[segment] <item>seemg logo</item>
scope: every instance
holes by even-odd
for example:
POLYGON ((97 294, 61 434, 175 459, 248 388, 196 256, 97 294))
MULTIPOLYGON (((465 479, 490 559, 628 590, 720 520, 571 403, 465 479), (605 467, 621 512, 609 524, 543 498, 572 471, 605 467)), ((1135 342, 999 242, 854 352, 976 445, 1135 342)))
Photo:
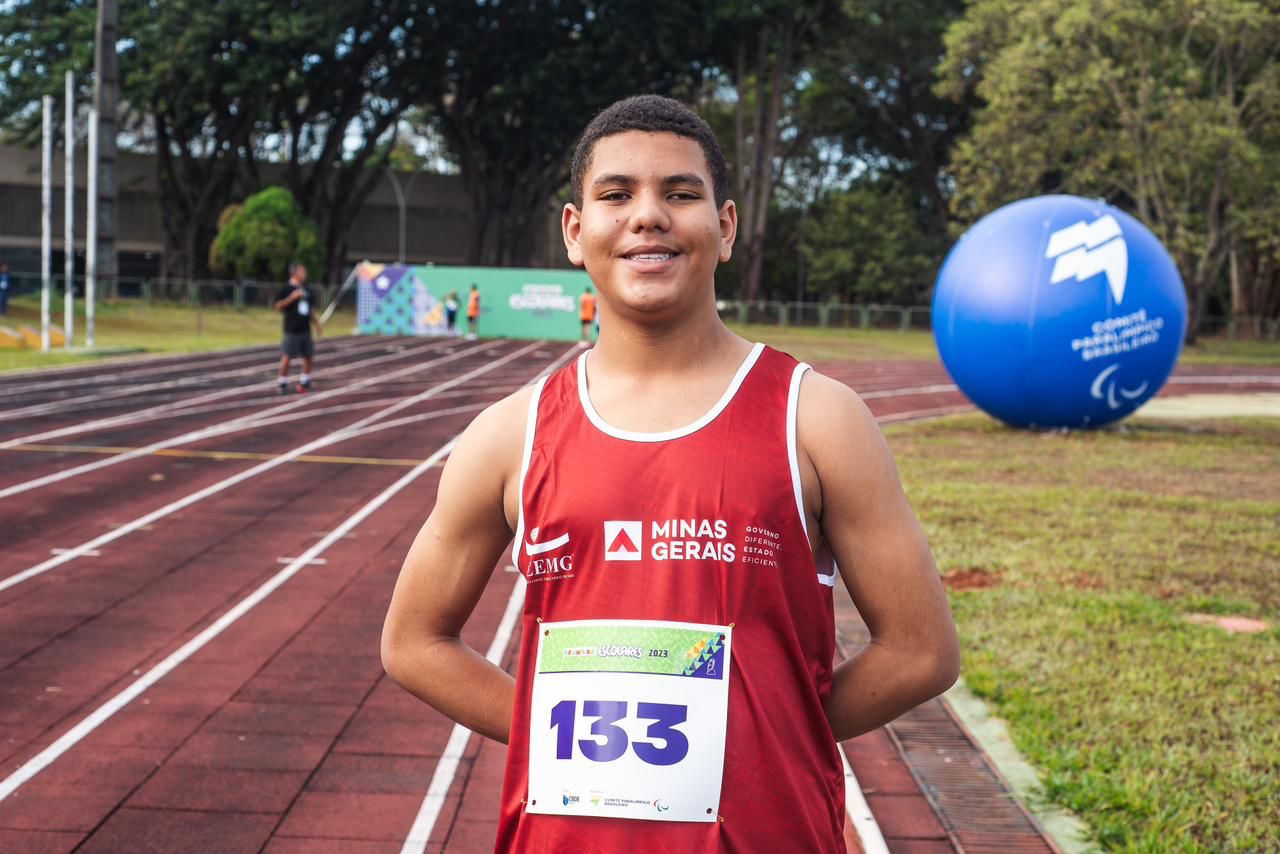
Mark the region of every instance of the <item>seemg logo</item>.
POLYGON ((1050 278, 1050 284, 1057 284, 1071 278, 1081 282, 1104 272, 1115 303, 1123 302, 1128 269, 1127 247, 1120 224, 1108 213, 1091 223, 1079 221, 1050 235, 1045 254, 1046 259, 1056 259, 1050 278))
POLYGON ((605 561, 640 561, 641 552, 643 525, 641 521, 604 521, 605 561))

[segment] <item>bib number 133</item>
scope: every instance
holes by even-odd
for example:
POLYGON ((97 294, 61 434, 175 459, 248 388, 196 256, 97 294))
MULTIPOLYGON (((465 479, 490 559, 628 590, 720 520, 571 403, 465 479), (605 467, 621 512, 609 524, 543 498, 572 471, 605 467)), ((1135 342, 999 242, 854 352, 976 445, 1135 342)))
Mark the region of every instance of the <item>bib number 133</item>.
POLYGON ((683 760, 689 753, 688 737, 675 727, 688 720, 688 706, 651 702, 634 703, 634 719, 649 721, 645 740, 630 740, 625 729, 617 724, 629 718, 632 704, 622 701, 586 700, 579 703, 570 699, 560 701, 550 711, 550 726, 555 735, 556 756, 557 760, 572 760, 576 750, 588 760, 604 763, 619 760, 629 749, 642 761, 653 766, 670 766, 683 760), (589 722, 589 737, 576 739, 579 706, 585 723, 589 722))
POLYGON ((528 715, 524 722, 528 740, 528 813, 659 821, 715 822, 723 779, 730 685, 732 626, 661 621, 585 620, 540 623, 528 715))

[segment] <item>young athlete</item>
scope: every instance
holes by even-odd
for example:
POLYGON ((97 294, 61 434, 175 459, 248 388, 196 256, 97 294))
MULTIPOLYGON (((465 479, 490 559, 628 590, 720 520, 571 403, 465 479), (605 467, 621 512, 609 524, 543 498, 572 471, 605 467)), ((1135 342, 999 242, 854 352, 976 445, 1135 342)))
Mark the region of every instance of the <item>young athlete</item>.
POLYGON ((389 674, 414 694, 463 725, 509 745, 496 849, 502 851, 843 852, 844 791, 837 742, 873 729, 946 689, 958 675, 957 637, 930 550, 904 494, 882 432, 855 393, 777 351, 741 339, 722 324, 715 307, 714 270, 730 258, 738 224, 722 154, 709 127, 686 107, 663 97, 640 96, 616 103, 589 123, 573 160, 573 198, 561 218, 569 259, 587 270, 598 292, 602 334, 574 363, 485 410, 465 431, 442 473, 437 502, 405 560, 384 628, 381 654, 389 674), (513 557, 526 582, 518 670, 514 680, 461 640, 460 633, 513 533, 513 557), (834 667, 833 588, 838 570, 869 629, 872 642, 856 656, 834 667))

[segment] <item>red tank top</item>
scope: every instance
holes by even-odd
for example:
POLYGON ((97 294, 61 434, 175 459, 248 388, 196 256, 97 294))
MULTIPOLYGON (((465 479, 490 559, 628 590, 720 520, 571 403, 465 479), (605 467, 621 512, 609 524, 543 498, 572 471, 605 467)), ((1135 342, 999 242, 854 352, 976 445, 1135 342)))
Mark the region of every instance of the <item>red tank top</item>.
POLYGON ((821 574, 811 552, 804 520, 795 447, 795 411, 804 364, 757 343, 717 405, 692 426, 663 433, 631 433, 613 428, 598 417, 585 390, 586 354, 539 384, 531 401, 522 468, 520 517, 513 556, 527 582, 516 690, 496 849, 502 852, 843 852, 844 784, 842 764, 823 709, 830 689, 834 649, 832 568, 821 574), (589 619, 674 621, 733 626, 723 773, 717 822, 677 822, 528 812, 531 694, 541 622, 589 619))

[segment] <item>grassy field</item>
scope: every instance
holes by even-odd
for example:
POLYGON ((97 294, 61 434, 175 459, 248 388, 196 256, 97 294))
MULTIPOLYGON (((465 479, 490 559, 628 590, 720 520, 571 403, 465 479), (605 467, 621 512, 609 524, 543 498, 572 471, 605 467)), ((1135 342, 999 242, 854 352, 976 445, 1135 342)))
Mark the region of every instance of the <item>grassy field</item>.
MULTIPOLYGON (((219 306, 197 310, 186 305, 148 304, 138 300, 121 300, 116 302, 99 301, 95 315, 95 346, 100 352, 64 352, 56 348, 48 354, 26 350, 0 350, 0 371, 33 368, 91 360, 116 354, 120 350, 143 351, 152 353, 209 351, 236 347, 279 343, 281 331, 280 315, 271 309, 259 306, 239 309, 219 306)), ((9 315, 0 322, 10 326, 26 325, 39 330, 39 298, 28 295, 11 302, 9 315)), ((354 325, 354 311, 335 312, 325 328, 333 334, 349 334, 354 325)), ((77 304, 75 343, 83 344, 84 321, 82 304, 77 304)), ((59 327, 63 316, 62 300, 56 300, 51 314, 59 327)))
POLYGON ((1080 814, 1106 851, 1280 851, 1280 536, 1280 420, 1266 419, 1191 423, 1132 419, 1119 427, 1085 433, 1033 433, 1006 428, 978 414, 887 428, 910 497, 928 533, 941 570, 952 582, 951 602, 963 643, 965 680, 1009 725, 1016 744, 1041 772, 1047 798, 1080 814), (1229 634, 1216 626, 1191 624, 1184 617, 1192 612, 1265 618, 1272 628, 1259 634, 1229 634))
MULTIPOLYGON (((268 308, 207 307, 198 311, 186 305, 147 304, 137 300, 124 300, 114 303, 103 301, 97 305, 94 345, 101 350, 135 349, 150 352, 190 352, 278 342, 280 317, 268 308)), ((750 340, 760 340, 786 351, 803 360, 877 360, 900 359, 938 360, 936 348, 931 333, 925 331, 853 330, 730 324, 731 328, 750 340)), ((1180 361, 1185 364, 1280 364, 1280 342, 1230 341, 1223 339, 1204 339, 1194 348, 1185 348, 1180 361)), ((100 358, 101 354, 0 350, 0 371, 41 367, 100 358)), ((39 327, 39 299, 33 295, 26 295, 11 302, 9 317, 0 319, 5 325, 39 327)), ((353 311, 337 312, 327 326, 334 334, 347 334, 354 325, 353 311)), ((63 311, 60 299, 54 301, 52 315, 56 324, 61 322, 63 311)), ((80 303, 76 341, 82 344, 84 324, 80 303)))

